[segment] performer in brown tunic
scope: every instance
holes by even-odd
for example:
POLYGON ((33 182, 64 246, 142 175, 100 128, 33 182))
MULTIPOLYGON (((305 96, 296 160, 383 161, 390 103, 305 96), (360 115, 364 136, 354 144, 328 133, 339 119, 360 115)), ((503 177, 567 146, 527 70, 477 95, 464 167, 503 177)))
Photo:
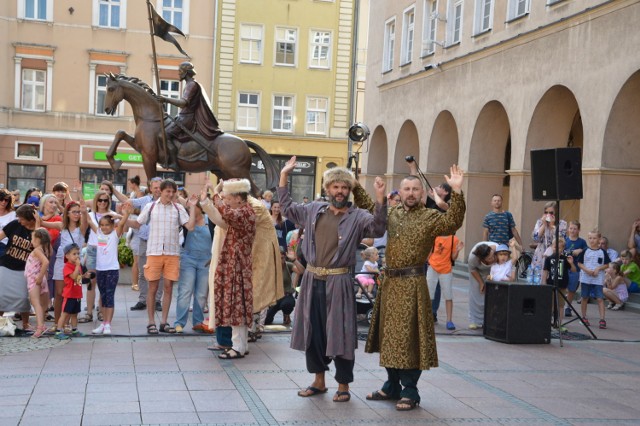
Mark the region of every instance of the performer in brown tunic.
POLYGON ((213 202, 216 206, 216 210, 206 208, 211 203, 206 196, 201 196, 201 203, 204 211, 211 214, 211 218, 217 225, 226 226, 226 236, 218 257, 215 274, 214 297, 215 312, 215 326, 231 326, 233 347, 218 356, 224 359, 242 358, 247 350, 247 327, 251 325, 253 310, 252 265, 252 248, 256 231, 256 214, 246 199, 250 190, 250 182, 246 179, 238 179, 222 182, 214 190, 213 202), (220 195, 220 189, 222 189, 224 201, 220 195))
MULTIPOLYGON (((432 247, 436 236, 453 234, 463 224, 465 205, 461 190, 463 179, 463 172, 455 164, 451 169, 451 176, 444 176, 452 189, 450 209, 445 213, 426 208, 421 201, 424 189, 420 180, 415 176, 408 176, 401 183, 399 191, 402 203, 390 209, 388 219, 388 239, 385 256, 387 268, 374 305, 374 310, 365 351, 369 353, 380 352, 380 365, 387 369, 388 379, 380 390, 366 396, 371 400, 400 400, 395 408, 402 411, 413 409, 420 401, 417 384, 422 371, 438 366, 438 362, 431 305, 423 266, 432 247)), ((359 206, 371 210, 374 205, 362 187, 355 187, 354 191, 355 203, 359 206)))
POLYGON ((355 349, 357 344, 355 298, 351 274, 355 263, 355 253, 358 243, 365 237, 380 237, 384 234, 386 222, 386 202, 384 181, 376 177, 376 194, 375 215, 351 205, 348 200, 355 181, 348 169, 336 168, 327 170, 323 175, 324 189, 330 202, 293 203, 287 189, 287 177, 296 165, 295 155, 286 163, 281 172, 278 193, 283 213, 292 221, 305 228, 305 236, 302 242, 301 250, 308 263, 302 279, 301 290, 295 310, 291 347, 305 352, 308 371, 316 375, 312 385, 297 394, 303 398, 327 392, 325 384, 325 374, 332 359, 337 369, 335 378, 339 385, 333 401, 344 402, 350 400, 349 385, 353 380, 355 349))

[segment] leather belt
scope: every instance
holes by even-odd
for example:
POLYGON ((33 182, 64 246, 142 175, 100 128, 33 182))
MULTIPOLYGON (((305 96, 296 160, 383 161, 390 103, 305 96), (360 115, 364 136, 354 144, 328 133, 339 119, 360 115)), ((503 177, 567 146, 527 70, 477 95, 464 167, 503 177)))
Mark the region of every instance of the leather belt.
POLYGON ((330 268, 322 267, 318 267, 308 264, 307 265, 306 270, 312 273, 318 277, 326 277, 330 275, 339 275, 346 274, 350 272, 350 267, 330 268))
POLYGON ((423 275, 425 274, 425 269, 423 264, 418 266, 413 266, 401 268, 390 268, 385 270, 385 274, 390 278, 403 277, 409 277, 423 275))

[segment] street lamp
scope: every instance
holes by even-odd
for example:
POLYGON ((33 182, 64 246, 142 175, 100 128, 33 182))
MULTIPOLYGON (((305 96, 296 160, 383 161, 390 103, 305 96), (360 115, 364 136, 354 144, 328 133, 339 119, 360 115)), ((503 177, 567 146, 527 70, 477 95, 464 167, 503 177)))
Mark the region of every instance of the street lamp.
POLYGON ((349 158, 348 159, 347 168, 351 169, 353 163, 355 163, 355 170, 354 174, 356 179, 358 178, 358 174, 359 152, 353 152, 353 143, 360 143, 365 142, 368 138, 370 134, 370 130, 365 124, 361 123, 355 123, 349 128, 348 133, 349 144, 348 149, 349 158))

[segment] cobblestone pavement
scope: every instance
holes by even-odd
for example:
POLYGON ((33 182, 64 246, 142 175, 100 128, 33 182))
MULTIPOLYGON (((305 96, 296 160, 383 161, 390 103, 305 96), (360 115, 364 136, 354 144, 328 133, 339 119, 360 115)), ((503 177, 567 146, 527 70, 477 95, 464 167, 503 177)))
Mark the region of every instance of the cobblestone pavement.
MULTIPOLYGON (((211 337, 191 332, 190 323, 183 336, 167 335, 149 337, 145 334, 146 312, 128 310, 138 295, 122 284, 116 292, 116 313, 111 337, 84 337, 61 343, 52 338, 0 338, 0 386, 5 393, 0 405, 0 425, 235 424, 262 425, 350 425, 354 424, 433 425, 479 424, 490 425, 530 424, 535 425, 640 425, 640 362, 638 314, 607 311, 608 330, 594 330, 599 340, 565 340, 562 348, 556 338, 546 345, 510 345, 484 339, 481 332, 467 329, 467 281, 455 278, 454 283, 454 321, 458 329, 452 332, 446 330, 442 321, 436 325, 440 367, 423 373, 419 386, 422 403, 415 411, 400 413, 390 402, 366 401, 366 394, 381 387, 386 374, 378 364, 378 354, 364 354, 361 343, 356 356, 355 381, 351 386, 352 398, 349 403, 334 403, 331 398, 337 387, 330 372, 327 378, 329 393, 310 398, 299 398, 295 392, 311 384, 312 377, 306 370, 303 354, 289 349, 289 333, 267 332, 257 343, 250 345, 250 355, 237 361, 220 360, 206 348, 212 341, 211 337)), ((567 327, 577 335, 588 334, 580 324, 572 323, 567 327)), ((87 334, 96 324, 81 324, 81 330, 87 334)), ((589 309, 595 319, 596 306, 590 304, 589 309)), ((361 332, 366 332, 367 326, 361 323, 361 332)))

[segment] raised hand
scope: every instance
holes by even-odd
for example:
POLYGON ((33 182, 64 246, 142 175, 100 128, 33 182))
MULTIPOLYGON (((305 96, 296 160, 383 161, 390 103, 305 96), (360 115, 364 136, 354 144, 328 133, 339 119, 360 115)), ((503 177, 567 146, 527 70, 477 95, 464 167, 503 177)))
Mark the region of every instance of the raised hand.
POLYGON ((289 174, 295 168, 296 164, 296 156, 292 156, 285 164, 282 169, 280 173, 289 174))
POLYGON ((461 190, 463 182, 463 177, 464 173, 462 169, 461 169, 454 163, 450 168, 450 176, 445 175, 444 177, 447 183, 451 186, 452 190, 458 192, 461 190))
POLYGON ((194 194, 192 194, 189 198, 187 202, 187 204, 189 207, 194 206, 194 207, 197 205, 198 201, 198 196, 194 194))
POLYGON ((383 202, 386 196, 386 184, 384 180, 380 177, 379 176, 375 178, 374 184, 374 188, 376 195, 377 201, 381 203, 383 202))

